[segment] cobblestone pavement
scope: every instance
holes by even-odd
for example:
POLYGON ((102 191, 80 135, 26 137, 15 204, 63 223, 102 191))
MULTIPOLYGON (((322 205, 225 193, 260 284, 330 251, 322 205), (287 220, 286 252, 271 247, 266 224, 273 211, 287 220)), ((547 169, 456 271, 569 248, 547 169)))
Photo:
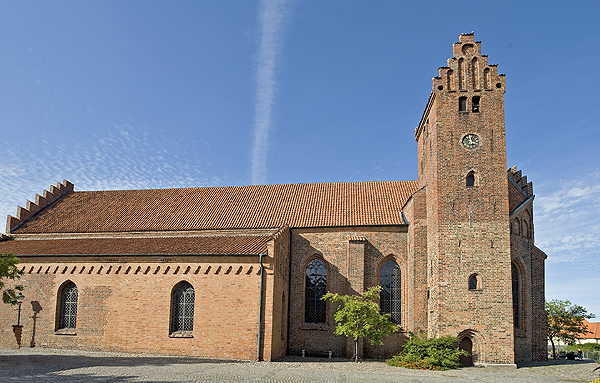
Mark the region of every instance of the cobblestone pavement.
POLYGON ((75 382, 97 383, 102 382, 127 383, 132 382, 309 382, 477 382, 493 383, 532 382, 588 382, 600 376, 600 369, 593 371, 600 365, 592 361, 553 361, 514 368, 504 367, 472 367, 442 372, 413 370, 388 366, 380 361, 365 361, 361 363, 353 363, 343 359, 328 359, 287 357, 277 362, 226 361, 184 357, 174 357, 151 355, 25 348, 20 350, 10 349, 0 349, 0 382, 58 382, 62 383, 75 382))

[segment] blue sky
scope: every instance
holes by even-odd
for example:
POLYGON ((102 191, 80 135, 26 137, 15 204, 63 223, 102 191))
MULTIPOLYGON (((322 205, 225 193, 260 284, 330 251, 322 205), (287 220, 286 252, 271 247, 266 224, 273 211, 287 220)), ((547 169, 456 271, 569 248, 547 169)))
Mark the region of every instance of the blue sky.
POLYGON ((568 299, 600 315, 600 301, 597 292, 600 281, 600 99, 600 33, 597 28, 600 5, 597 1, 562 2, 552 1, 455 2, 439 1, 406 2, 394 1, 176 1, 1 1, 0 21, 0 216, 15 214, 17 206, 64 178, 74 183, 77 190, 183 187, 284 183, 417 179, 414 133, 431 89, 431 79, 452 54, 451 47, 461 33, 475 32, 475 38, 482 41, 482 50, 507 78, 505 113, 509 167, 515 165, 534 183, 536 243, 548 254, 546 298, 568 299))

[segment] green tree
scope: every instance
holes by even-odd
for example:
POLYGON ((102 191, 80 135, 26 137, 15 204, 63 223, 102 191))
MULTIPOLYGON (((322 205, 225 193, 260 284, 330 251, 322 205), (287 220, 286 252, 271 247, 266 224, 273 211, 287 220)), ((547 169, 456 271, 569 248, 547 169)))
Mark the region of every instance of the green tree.
POLYGON ((6 254, 0 254, 0 291, 2 291, 2 299, 4 303, 15 305, 17 302, 17 292, 23 291, 23 285, 17 285, 12 288, 5 288, 5 279, 16 281, 24 273, 16 267, 20 260, 11 253, 6 254))
POLYGON ((573 304, 567 300, 563 301, 558 299, 554 299, 549 302, 544 303, 548 318, 548 338, 552 345, 553 358, 556 358, 555 340, 560 340, 568 344, 573 343, 579 336, 588 333, 587 327, 584 323, 584 319, 589 319, 595 317, 595 315, 587 312, 585 308, 581 306, 573 304))
POLYGON ((358 343, 360 338, 366 338, 373 344, 382 344, 384 339, 390 334, 396 332, 398 327, 390 321, 390 314, 381 314, 379 304, 377 303, 381 289, 380 285, 369 289, 361 295, 341 295, 328 292, 321 299, 341 304, 334 313, 334 318, 336 322, 335 335, 353 337, 354 341, 354 361, 358 362, 358 343))

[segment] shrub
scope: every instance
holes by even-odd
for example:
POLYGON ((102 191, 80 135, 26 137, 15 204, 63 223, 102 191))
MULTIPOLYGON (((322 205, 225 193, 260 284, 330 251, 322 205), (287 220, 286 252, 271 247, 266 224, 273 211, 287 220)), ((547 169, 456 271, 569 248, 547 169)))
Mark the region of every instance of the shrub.
POLYGON ((586 343, 582 344, 577 344, 569 345, 566 347, 567 351, 576 351, 579 349, 590 352, 593 351, 600 351, 600 344, 596 343, 586 343))
POLYGON ((468 356, 467 352, 463 350, 459 350, 457 346, 458 340, 456 337, 448 336, 437 338, 427 338, 423 333, 417 334, 410 333, 411 339, 406 343, 401 351, 386 361, 387 365, 416 369, 441 370, 447 370, 459 367, 459 360, 460 356, 468 356))

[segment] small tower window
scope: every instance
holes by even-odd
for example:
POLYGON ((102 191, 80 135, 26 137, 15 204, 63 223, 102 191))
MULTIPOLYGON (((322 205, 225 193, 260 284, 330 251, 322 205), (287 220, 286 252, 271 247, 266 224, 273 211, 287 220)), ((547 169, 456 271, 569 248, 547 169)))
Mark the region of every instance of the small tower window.
POLYGON ((475 290, 479 288, 479 286, 478 279, 476 274, 474 274, 469 277, 468 286, 469 290, 475 290))
POLYGON ((466 112, 467 110, 467 98, 465 97, 460 97, 459 100, 459 112, 466 112))
POLYGON ((472 171, 468 173, 466 179, 466 185, 467 187, 471 187, 475 186, 475 175, 473 171, 472 171))
POLYGON ((472 98, 472 112, 477 113, 480 111, 480 97, 478 96, 476 96, 472 98))

